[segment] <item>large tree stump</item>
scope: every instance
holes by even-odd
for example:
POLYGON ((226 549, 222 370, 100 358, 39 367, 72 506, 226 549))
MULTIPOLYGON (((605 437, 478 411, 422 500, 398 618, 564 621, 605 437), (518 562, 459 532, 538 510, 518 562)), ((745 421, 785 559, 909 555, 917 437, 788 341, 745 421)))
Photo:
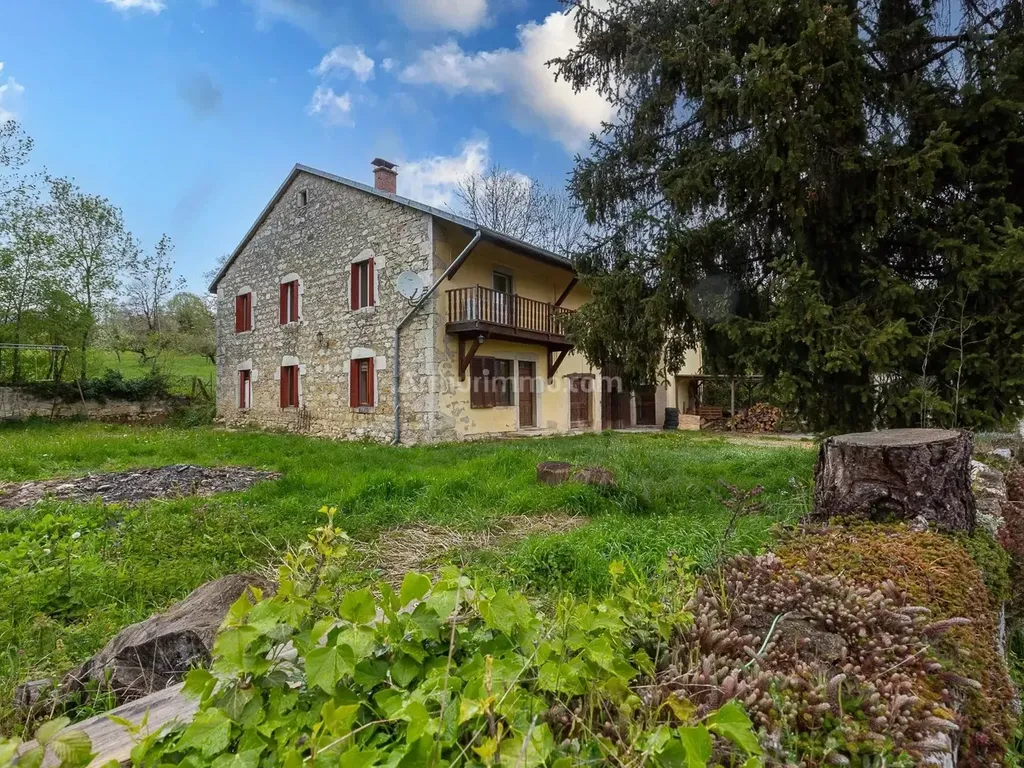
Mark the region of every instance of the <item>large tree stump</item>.
POLYGON ((927 429, 902 429, 838 436, 827 439, 821 447, 815 472, 814 519, 825 520, 837 517, 858 518, 878 522, 923 518, 940 530, 973 533, 976 521, 976 505, 971 483, 972 436, 967 432, 927 429))

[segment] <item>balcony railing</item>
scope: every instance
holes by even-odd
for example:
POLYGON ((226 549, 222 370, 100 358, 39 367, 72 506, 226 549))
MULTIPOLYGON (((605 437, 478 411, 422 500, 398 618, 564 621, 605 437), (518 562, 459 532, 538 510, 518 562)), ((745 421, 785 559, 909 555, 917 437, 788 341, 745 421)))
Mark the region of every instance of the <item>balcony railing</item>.
POLYGON ((565 337, 565 321, 572 311, 555 305, 531 299, 515 294, 509 294, 478 286, 447 290, 448 310, 448 323, 469 326, 497 326, 510 331, 565 337))

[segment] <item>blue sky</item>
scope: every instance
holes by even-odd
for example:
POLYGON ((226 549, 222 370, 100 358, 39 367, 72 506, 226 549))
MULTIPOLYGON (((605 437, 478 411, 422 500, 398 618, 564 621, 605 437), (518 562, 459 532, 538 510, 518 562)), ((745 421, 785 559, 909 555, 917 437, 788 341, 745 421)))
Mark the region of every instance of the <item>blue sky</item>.
POLYGON ((54 174, 73 177, 84 190, 103 195, 122 208, 132 231, 149 247, 166 231, 176 244, 176 260, 192 291, 205 290, 201 275, 222 254, 232 250, 296 161, 369 183, 371 158, 382 156, 400 164, 399 193, 444 206, 456 177, 494 162, 561 186, 577 151, 585 150, 587 134, 612 115, 607 104, 594 93, 574 94, 543 65, 576 42, 571 18, 552 0, 1 0, 0 11, 0 118, 14 116, 37 142, 33 162, 54 174))

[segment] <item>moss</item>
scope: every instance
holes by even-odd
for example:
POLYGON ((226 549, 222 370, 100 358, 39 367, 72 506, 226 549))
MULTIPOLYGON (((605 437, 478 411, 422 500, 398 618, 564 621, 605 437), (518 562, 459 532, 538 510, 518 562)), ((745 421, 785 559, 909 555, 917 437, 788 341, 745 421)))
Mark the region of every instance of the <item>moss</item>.
POLYGON ((1012 588, 1010 576, 1011 559, 1009 553, 986 531, 978 529, 973 536, 961 536, 956 539, 969 554, 981 573, 995 606, 1007 601, 1012 597, 1012 588))
POLYGON ((982 539, 968 545, 938 533, 909 531, 905 526, 860 526, 803 532, 786 540, 777 553, 786 565, 822 574, 841 575, 865 586, 877 586, 890 578, 939 621, 961 617, 971 619, 971 624, 954 627, 937 642, 933 650, 951 672, 979 681, 981 689, 968 695, 963 707, 961 766, 1000 766, 1016 724, 1012 706, 1014 694, 1003 659, 996 646, 997 624, 996 603, 981 571, 966 547, 977 548, 986 564, 990 581, 998 591, 1008 585, 995 563, 1002 560, 982 539))

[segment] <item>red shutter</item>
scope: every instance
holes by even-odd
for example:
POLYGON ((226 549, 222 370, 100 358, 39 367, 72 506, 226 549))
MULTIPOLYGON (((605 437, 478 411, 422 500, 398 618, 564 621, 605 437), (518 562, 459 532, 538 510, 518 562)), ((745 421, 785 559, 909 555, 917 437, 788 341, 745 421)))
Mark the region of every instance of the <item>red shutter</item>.
POLYGON ((288 407, 288 386, 290 379, 290 373, 289 368, 283 366, 280 370, 280 406, 284 408, 288 407))
POLYGON ((374 368, 374 358, 369 358, 367 361, 367 399, 368 403, 371 407, 375 405, 375 391, 374 368))
POLYGON ((359 360, 350 360, 350 407, 355 408, 359 406, 358 390, 359 360))
POLYGON ((291 368, 292 375, 291 398, 291 405, 294 407, 299 407, 300 403, 299 390, 299 380, 300 368, 296 365, 291 368))
POLYGON ((280 324, 283 325, 288 322, 288 306, 289 284, 282 284, 280 287, 280 324))
POLYGON ((297 280, 290 283, 291 299, 291 315, 289 319, 291 321, 297 321, 300 319, 299 294, 299 283, 297 280))
POLYGON ((238 407, 243 410, 246 407, 245 398, 245 371, 239 371, 238 378, 239 393, 238 400, 238 407))
POLYGON ((374 289, 375 277, 375 272, 374 259, 371 257, 368 261, 368 266, 367 270, 368 274, 368 306, 375 306, 375 293, 374 289))
POLYGON ((360 308, 359 301, 359 264, 351 264, 351 271, 350 281, 351 285, 351 309, 355 310, 360 308))
POLYGON ((236 297, 235 310, 235 332, 237 333, 243 330, 242 322, 244 303, 242 294, 236 297))

